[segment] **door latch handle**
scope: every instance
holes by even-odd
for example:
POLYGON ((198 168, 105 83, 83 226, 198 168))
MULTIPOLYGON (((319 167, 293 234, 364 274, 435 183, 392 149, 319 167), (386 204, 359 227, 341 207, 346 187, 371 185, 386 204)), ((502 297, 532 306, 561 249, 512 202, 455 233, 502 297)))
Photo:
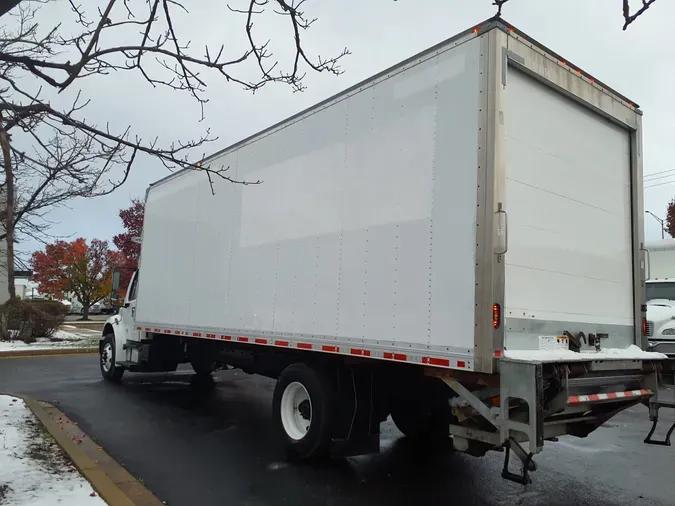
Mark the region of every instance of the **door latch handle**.
POLYGON ((496 246, 495 253, 499 255, 507 254, 508 248, 508 217, 507 212, 504 210, 502 202, 498 203, 496 233, 497 244, 496 246))
POLYGON ((131 308, 131 314, 133 318, 135 318, 136 308, 135 306, 131 308))
POLYGON ((643 281, 651 280, 651 264, 650 251, 642 245, 640 249, 644 254, 644 258, 640 261, 642 261, 642 266, 644 273, 643 277, 643 281))

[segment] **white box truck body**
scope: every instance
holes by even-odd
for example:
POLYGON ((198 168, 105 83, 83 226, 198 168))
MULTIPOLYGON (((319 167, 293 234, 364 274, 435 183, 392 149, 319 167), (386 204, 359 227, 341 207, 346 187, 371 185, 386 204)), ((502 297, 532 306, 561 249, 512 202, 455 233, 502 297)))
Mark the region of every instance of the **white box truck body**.
POLYGON ((525 461, 525 475, 513 479, 526 480, 532 454, 541 450, 544 440, 563 434, 586 435, 619 410, 655 395, 659 354, 645 352, 641 113, 635 104, 501 20, 493 18, 272 127, 201 161, 202 170, 181 171, 152 185, 147 192, 140 267, 123 309, 107 324, 101 346, 103 375, 119 377, 124 370, 156 370, 190 360, 198 373, 215 362, 278 378, 274 401, 280 434, 291 451, 305 458, 342 445, 350 454, 373 450, 380 421, 390 415, 406 435, 452 434, 456 448, 476 454, 505 446, 525 461), (257 184, 234 184, 204 171, 227 168, 228 177, 257 184), (326 428, 327 414, 339 421, 326 428), (519 446, 529 440, 529 453, 519 446))

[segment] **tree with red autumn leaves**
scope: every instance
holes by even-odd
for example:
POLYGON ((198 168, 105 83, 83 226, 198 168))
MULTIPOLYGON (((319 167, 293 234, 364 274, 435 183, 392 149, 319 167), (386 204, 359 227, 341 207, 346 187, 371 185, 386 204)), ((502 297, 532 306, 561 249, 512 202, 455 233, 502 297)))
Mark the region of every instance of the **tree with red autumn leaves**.
POLYGON ((139 199, 133 199, 129 208, 120 210, 119 215, 126 232, 114 236, 113 241, 115 245, 124 255, 127 261, 126 266, 131 267, 137 267, 138 260, 140 255, 140 243, 134 239, 140 238, 142 232, 144 212, 144 202, 139 199))
POLYGON ((119 262, 116 266, 121 268, 120 273, 120 285, 118 291, 118 297, 124 297, 127 288, 130 282, 133 272, 138 266, 138 262, 140 255, 141 246, 138 240, 141 236, 143 226, 144 208, 144 202, 139 199, 132 199, 130 207, 119 210, 119 216, 126 231, 113 237, 113 242, 120 251, 119 262))
POLYGON ((46 245, 45 250, 34 252, 30 261, 33 272, 33 279, 38 285, 39 292, 60 299, 64 298, 71 294, 83 305, 83 319, 88 319, 90 306, 107 296, 111 290, 112 269, 123 260, 123 255, 119 252, 110 249, 107 241, 93 239, 88 245, 86 240, 81 237, 72 242, 60 241, 46 245))

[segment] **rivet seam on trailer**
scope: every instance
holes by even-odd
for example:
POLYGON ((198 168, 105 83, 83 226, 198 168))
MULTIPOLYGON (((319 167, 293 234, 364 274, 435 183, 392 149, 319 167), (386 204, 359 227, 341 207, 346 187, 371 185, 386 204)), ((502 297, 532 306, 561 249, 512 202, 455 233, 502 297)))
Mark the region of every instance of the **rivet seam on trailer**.
POLYGON ((447 358, 379 350, 361 347, 357 348, 327 345, 298 341, 293 341, 270 338, 239 336, 184 330, 143 327, 137 326, 136 330, 140 332, 152 332, 159 334, 193 337, 204 339, 212 339, 249 344, 285 348, 295 348, 301 350, 314 350, 326 353, 346 355, 386 360, 397 362, 415 363, 430 366, 442 368, 473 370, 473 363, 469 360, 454 359, 447 358))

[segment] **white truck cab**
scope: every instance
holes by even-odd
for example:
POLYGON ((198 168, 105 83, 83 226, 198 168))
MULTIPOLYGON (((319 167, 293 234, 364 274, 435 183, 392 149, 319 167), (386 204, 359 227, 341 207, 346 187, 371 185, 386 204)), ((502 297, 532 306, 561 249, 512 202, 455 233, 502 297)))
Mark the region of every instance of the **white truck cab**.
MULTIPOLYGON (((107 319, 104 328, 101 341, 99 345, 101 357, 101 366, 103 374, 114 380, 121 378, 124 368, 119 365, 138 360, 139 347, 130 346, 131 343, 140 341, 140 333, 135 324, 136 308, 136 298, 138 283, 138 270, 136 270, 132 277, 122 306, 117 314, 107 319), (116 356, 115 350, 119 350, 120 356, 116 356)), ((113 274, 113 284, 114 298, 120 283, 120 270, 116 269, 113 274)))
POLYGON ((646 332, 651 350, 661 352, 675 359, 675 239, 671 238, 646 244, 648 263, 649 280, 646 282, 647 324, 646 332))

